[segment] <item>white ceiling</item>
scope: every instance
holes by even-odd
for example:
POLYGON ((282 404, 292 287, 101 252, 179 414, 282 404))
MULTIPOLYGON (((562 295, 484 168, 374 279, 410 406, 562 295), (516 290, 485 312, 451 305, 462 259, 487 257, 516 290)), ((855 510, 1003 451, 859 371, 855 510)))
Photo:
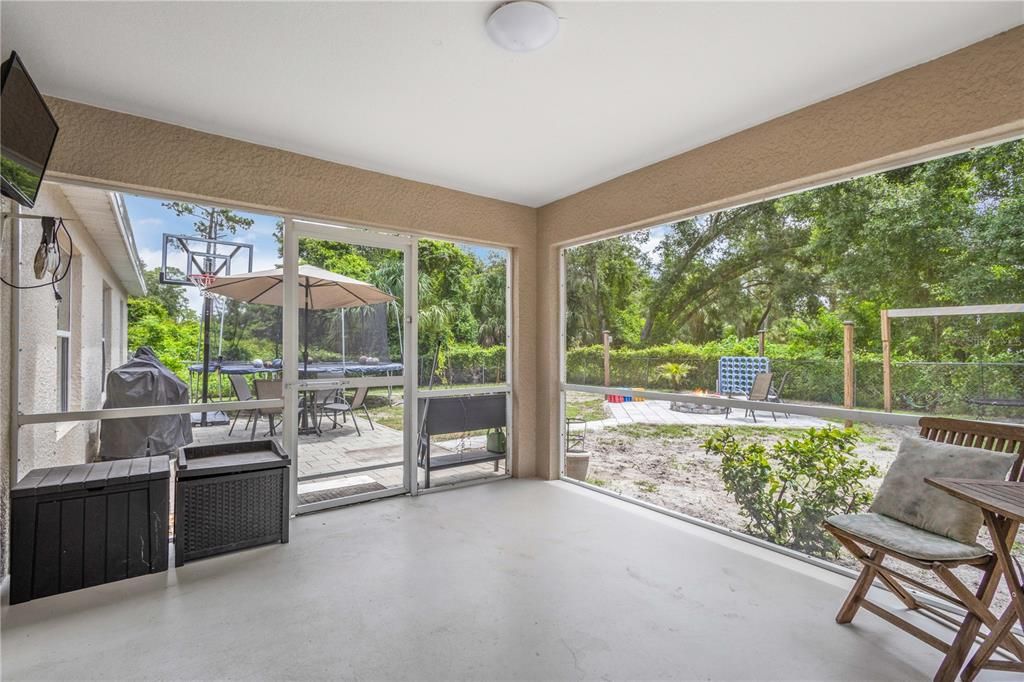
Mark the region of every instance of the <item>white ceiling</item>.
POLYGON ((537 206, 949 52, 1024 22, 1024 4, 1019 2, 695 3, 556 2, 562 32, 550 46, 532 54, 502 51, 485 36, 484 20, 497 3, 205 3, 33 3, 4 0, 0 6, 3 51, 18 50, 41 89, 49 94, 370 169, 533 206, 537 206))

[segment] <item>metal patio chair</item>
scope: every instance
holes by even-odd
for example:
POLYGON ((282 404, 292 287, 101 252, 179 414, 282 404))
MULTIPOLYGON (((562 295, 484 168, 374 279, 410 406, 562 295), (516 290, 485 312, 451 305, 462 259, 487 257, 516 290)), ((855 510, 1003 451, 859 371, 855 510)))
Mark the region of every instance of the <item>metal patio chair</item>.
MULTIPOLYGON (((780 404, 784 404, 783 396, 785 387, 792 372, 787 371, 782 376, 777 387, 773 385, 770 387, 767 401, 780 404)), ((790 413, 784 412, 787 418, 791 417, 790 413)))
MULTIPOLYGON (((238 401, 247 401, 255 399, 244 375, 234 374, 229 374, 228 378, 238 401)), ((248 430, 251 421, 253 417, 254 410, 236 410, 229 432, 230 437, 240 416, 244 411, 247 415, 247 421, 244 430, 248 430)))
MULTIPOLYGON (((276 429, 283 417, 284 408, 260 408, 255 411, 250 437, 250 441, 254 439, 260 417, 267 417, 269 424, 269 436, 276 436, 276 429)), ((255 399, 275 399, 283 397, 283 382, 279 380, 254 380, 255 399)), ((300 417, 305 408, 301 400, 298 409, 300 417)))
MULTIPOLYGON (((988 609, 1000 582, 999 564, 993 552, 975 541, 981 525, 974 525, 974 541, 968 542, 966 526, 958 517, 957 500, 925 483, 924 477, 938 477, 1022 480, 1024 457, 1024 426, 924 417, 919 420, 921 439, 960 446, 980 454, 969 463, 943 452, 933 459, 911 456, 899 467, 900 457, 889 470, 869 513, 837 515, 825 520, 824 527, 864 566, 837 615, 837 624, 849 624, 861 607, 946 654, 934 680, 951 681, 957 676, 983 624, 991 630, 998 618, 988 609), (910 611, 920 609, 958 629, 950 644, 866 598, 877 576, 910 611), (887 558, 932 572, 949 591, 937 589, 882 563, 887 558), (918 599, 906 587, 917 588, 969 612, 963 620, 918 599), (970 566, 983 573, 977 591, 972 591, 950 569, 962 566, 970 566), (926 465, 935 471, 921 471, 926 465)), ((1011 637, 1001 647, 1024 661, 1024 644, 1011 637)), ((1005 519, 998 533, 1012 541, 1019 525, 1005 519)))
MULTIPOLYGON (((753 382, 746 396, 747 400, 763 402, 776 402, 770 400, 773 373, 769 372, 763 372, 755 375, 753 382)), ((757 423, 755 410, 746 407, 744 413, 744 417, 750 415, 755 423, 757 423)), ((777 421, 776 415, 774 411, 770 412, 774 421, 777 421)), ((726 412, 726 419, 731 412, 731 407, 726 412)))
POLYGON ((368 387, 359 385, 356 389, 351 402, 347 401, 343 395, 339 395, 338 400, 331 402, 325 401, 320 407, 321 422, 325 413, 330 412, 333 423, 333 428, 337 428, 338 424, 337 418, 339 413, 345 421, 348 415, 352 416, 353 424, 358 436, 362 436, 354 412, 361 409, 372 430, 376 430, 365 403, 368 392, 368 387))

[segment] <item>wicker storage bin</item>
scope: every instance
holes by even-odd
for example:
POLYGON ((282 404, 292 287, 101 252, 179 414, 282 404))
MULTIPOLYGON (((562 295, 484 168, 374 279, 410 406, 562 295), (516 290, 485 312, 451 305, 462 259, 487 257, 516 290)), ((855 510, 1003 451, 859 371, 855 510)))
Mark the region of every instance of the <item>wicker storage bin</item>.
POLYGON ((244 441, 180 448, 175 497, 175 564, 179 566, 188 561, 264 544, 288 541, 289 499, 289 460, 277 440, 244 441))

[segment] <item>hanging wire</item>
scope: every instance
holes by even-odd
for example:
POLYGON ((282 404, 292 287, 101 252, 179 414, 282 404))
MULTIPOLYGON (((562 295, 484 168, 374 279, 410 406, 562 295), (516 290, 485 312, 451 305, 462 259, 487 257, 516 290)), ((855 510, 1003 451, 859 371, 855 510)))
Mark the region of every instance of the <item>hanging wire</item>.
POLYGON ((69 272, 74 251, 73 240, 70 233, 66 227, 63 218, 58 217, 56 226, 54 230, 54 240, 57 246, 57 251, 60 258, 49 282, 45 282, 41 284, 29 285, 17 285, 0 276, 0 283, 17 290, 26 290, 51 287, 57 300, 62 300, 57 288, 57 284, 65 279, 69 272), (63 251, 57 238, 57 233, 62 230, 68 242, 67 259, 63 272, 58 277, 57 273, 60 269, 63 251))

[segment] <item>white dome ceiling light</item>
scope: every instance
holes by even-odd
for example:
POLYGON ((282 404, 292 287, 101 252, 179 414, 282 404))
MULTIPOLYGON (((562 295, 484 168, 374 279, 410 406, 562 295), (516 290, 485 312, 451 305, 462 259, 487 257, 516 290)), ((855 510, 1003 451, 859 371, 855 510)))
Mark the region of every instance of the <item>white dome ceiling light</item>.
POLYGON ((487 32, 494 42, 506 49, 518 52, 525 52, 539 49, 550 43, 557 35, 559 28, 558 17, 554 11, 541 3, 530 0, 516 0, 502 5, 491 14, 486 23, 487 32))

